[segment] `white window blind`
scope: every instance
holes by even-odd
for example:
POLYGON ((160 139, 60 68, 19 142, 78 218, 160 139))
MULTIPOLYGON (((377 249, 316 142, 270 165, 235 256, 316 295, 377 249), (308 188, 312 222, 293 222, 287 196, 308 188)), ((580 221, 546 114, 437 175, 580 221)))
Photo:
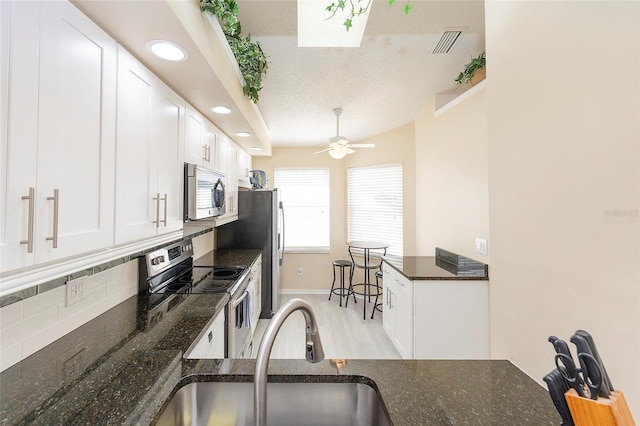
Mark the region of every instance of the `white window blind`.
POLYGON ((276 168, 274 174, 275 186, 280 193, 280 198, 283 203, 285 216, 285 251, 290 252, 328 252, 330 243, 329 220, 330 215, 329 204, 329 169, 291 168, 276 168))
POLYGON ((392 164, 369 167, 348 168, 348 241, 364 241, 383 242, 389 244, 387 255, 403 256, 403 207, 402 164, 392 164))

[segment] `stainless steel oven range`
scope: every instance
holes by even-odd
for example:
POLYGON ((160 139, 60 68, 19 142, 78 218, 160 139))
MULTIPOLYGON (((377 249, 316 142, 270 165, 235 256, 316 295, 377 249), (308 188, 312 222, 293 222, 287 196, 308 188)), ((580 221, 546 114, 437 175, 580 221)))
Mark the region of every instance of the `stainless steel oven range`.
POLYGON ((176 300, 176 294, 181 299, 189 294, 200 294, 227 293, 231 296, 225 311, 225 357, 230 358, 250 357, 252 346, 252 335, 250 321, 250 302, 247 288, 252 279, 250 268, 243 266, 193 266, 193 247, 191 239, 185 239, 149 253, 142 258, 141 265, 140 292, 149 293, 149 306, 148 323, 157 322, 166 311, 168 305, 176 300))

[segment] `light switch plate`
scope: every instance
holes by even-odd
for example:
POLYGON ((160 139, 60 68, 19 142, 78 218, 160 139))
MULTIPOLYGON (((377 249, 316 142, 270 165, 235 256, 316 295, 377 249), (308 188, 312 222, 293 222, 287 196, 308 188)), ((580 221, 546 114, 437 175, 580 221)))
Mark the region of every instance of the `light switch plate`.
POLYGON ((475 243, 475 252, 483 255, 488 255, 488 251, 487 240, 485 239, 480 238, 476 238, 475 243))

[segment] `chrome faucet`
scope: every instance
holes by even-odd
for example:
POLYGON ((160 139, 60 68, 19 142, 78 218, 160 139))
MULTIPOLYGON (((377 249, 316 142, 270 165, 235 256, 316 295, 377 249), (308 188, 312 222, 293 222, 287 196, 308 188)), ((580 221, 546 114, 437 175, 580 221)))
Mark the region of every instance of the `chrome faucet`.
POLYGON ((266 426, 267 412, 267 374, 269 359, 273 344, 280 329, 285 320, 295 311, 300 310, 305 318, 306 328, 306 344, 305 353, 307 361, 314 363, 321 362, 324 358, 324 353, 317 326, 315 315, 310 305, 305 301, 301 299, 292 299, 280 308, 271 320, 264 334, 257 353, 254 380, 254 404, 255 426, 266 426))

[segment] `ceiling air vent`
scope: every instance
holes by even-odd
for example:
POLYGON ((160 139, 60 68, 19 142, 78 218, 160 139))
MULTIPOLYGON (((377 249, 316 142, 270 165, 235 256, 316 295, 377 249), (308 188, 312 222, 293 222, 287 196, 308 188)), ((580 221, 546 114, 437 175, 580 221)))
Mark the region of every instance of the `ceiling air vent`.
POLYGON ((456 30, 451 31, 445 31, 442 35, 440 39, 431 54, 445 54, 449 52, 460 35, 461 35, 462 31, 456 30))

